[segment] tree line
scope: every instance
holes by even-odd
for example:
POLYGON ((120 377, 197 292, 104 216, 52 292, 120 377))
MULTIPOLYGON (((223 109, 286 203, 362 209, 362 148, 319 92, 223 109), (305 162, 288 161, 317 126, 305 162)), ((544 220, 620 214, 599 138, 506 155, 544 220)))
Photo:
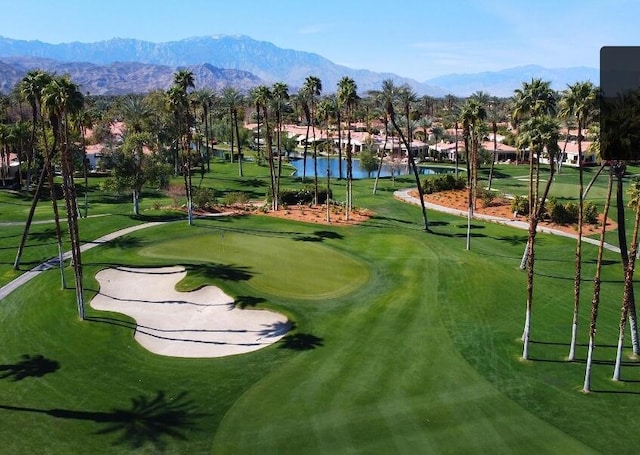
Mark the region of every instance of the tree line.
MULTIPOLYGON (((353 147, 351 135, 354 123, 365 123, 367 132, 384 134, 384 145, 374 150, 380 163, 384 160, 390 136, 402 144, 419 193, 424 231, 430 231, 413 143, 416 139, 440 141, 446 137, 455 142, 456 175, 460 161, 465 162, 468 198, 467 249, 471 249, 470 232, 479 182, 479 168, 483 163, 481 142, 492 133, 494 153, 489 153, 489 190, 492 182, 499 130, 512 137, 529 162, 528 211, 529 229, 521 266, 527 273, 522 357, 528 360, 532 318, 537 224, 542 220, 551 184, 563 160, 561 123, 566 124, 565 147, 573 126, 578 148, 578 232, 575 252, 574 303, 569 360, 575 360, 582 277, 582 223, 585 198, 592 181, 585 190, 582 171, 584 155, 582 143, 588 127, 594 131, 593 149, 598 151, 598 88, 589 82, 575 82, 560 93, 551 89, 550 82, 536 79, 523 83, 510 98, 499 98, 480 91, 467 98, 418 96, 410 87, 385 80, 380 89, 360 95, 354 80, 343 76, 332 94, 324 94, 321 79, 311 75, 294 95, 285 82, 259 86, 246 93, 228 87, 219 93, 208 89, 197 89, 193 74, 186 70, 177 71, 170 89, 120 97, 85 96, 69 78, 36 70, 25 75, 11 95, 0 98, 0 179, 6 184, 9 154, 15 152, 23 165, 18 184, 24 190, 33 192, 33 200, 14 265, 17 270, 36 206, 47 187, 54 213, 60 265, 62 270, 62 235, 54 181, 55 169, 59 169, 67 214, 79 318, 84 319, 84 309, 78 217, 89 215, 86 199, 83 210, 76 194, 74 176, 80 171, 87 188, 86 130, 93 129, 92 141, 107 144, 105 160, 111 171, 111 188, 132 193, 133 212, 138 215, 140 194, 145 185, 165 186, 171 176, 183 176, 189 225, 193 220, 193 174, 211 172, 211 151, 219 140, 230 143, 229 161, 238 163, 238 177, 243 177, 243 149, 252 148, 258 162, 269 166, 269 198, 273 211, 279 208, 282 172, 282 150, 293 146, 283 127, 290 122, 307 127, 303 146, 303 183, 307 178, 307 160, 311 154, 315 204, 318 200, 320 180, 316 163, 320 154, 336 154, 339 158, 339 179, 346 177, 345 218, 349 217, 353 201, 353 147), (119 143, 115 143, 109 126, 119 119, 127 126, 119 143), (541 188, 540 168, 543 157, 548 163, 548 180, 541 188), (258 124, 253 132, 244 127, 248 120, 258 124), (336 133, 337 146, 329 139, 336 133), (326 140, 317 141, 316 131, 326 140), (463 144, 458 152, 458 138, 463 144)), ((625 282, 621 308, 620 339, 614 377, 619 379, 621 352, 627 320, 630 324, 634 354, 640 352, 632 279, 637 246, 638 219, 637 215, 629 251, 624 225, 624 195, 622 184, 626 166, 625 161, 603 161, 598 173, 609 167, 608 197, 603 215, 607 216, 615 182, 619 237, 625 282)), ((599 280, 606 223, 603 223, 591 312, 589 352, 584 387, 588 392, 592 353, 594 349, 599 298, 599 280)), ((632 204, 637 207, 640 185, 634 183, 630 192, 632 204)), ((375 195, 380 165, 373 189, 375 195)))

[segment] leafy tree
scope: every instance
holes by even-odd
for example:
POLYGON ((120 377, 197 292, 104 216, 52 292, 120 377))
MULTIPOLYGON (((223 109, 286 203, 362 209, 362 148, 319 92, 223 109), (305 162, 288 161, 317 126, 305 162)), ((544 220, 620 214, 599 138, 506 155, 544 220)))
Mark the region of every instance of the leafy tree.
POLYGON ((133 214, 140 215, 139 202, 144 185, 150 183, 162 188, 166 187, 169 181, 170 167, 162 163, 155 153, 145 154, 144 149, 154 144, 153 136, 148 132, 126 134, 121 149, 110 155, 105 156, 105 160, 111 168, 111 178, 105 182, 105 187, 120 193, 127 191, 132 191, 133 207, 133 214))
POLYGON ((362 150, 359 155, 360 164, 360 168, 366 172, 370 175, 372 172, 377 170, 380 166, 380 161, 374 153, 369 150, 362 150))

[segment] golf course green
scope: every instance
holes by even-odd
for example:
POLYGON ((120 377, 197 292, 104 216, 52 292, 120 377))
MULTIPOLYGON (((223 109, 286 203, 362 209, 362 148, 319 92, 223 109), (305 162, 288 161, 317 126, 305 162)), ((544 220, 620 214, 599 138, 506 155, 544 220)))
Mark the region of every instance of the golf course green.
MULTIPOLYGON (((521 360, 527 275, 519 267, 527 231, 475 220, 472 224, 471 251, 465 251, 466 219, 429 210, 430 233, 422 230, 420 208, 392 198, 393 191, 410 185, 410 179, 381 180, 377 195, 371 195, 371 181, 356 181, 354 205, 372 210, 373 217, 358 226, 307 224, 258 215, 200 218, 190 227, 183 218, 131 233, 83 253, 86 302, 100 290, 94 274, 107 267, 185 266, 188 274, 177 286, 182 292, 214 284, 236 299, 238 307, 269 308, 287 316, 294 328, 276 344, 251 353, 211 359, 170 358, 148 352, 134 341, 135 322, 125 315, 94 310, 87 305, 87 321, 78 320, 71 266, 65 268, 69 286, 61 290, 59 270, 46 271, 0 301, 0 453, 22 454, 129 453, 223 454, 430 453, 552 454, 563 453, 636 453, 640 439, 632 427, 640 400, 640 364, 626 347, 621 381, 611 381, 622 295, 622 273, 619 254, 606 250, 591 394, 582 393, 596 247, 585 243, 577 360, 567 363, 573 308, 573 239, 545 234, 538 235, 530 360, 521 360)), ((143 217, 131 217, 129 199, 110 204, 98 190, 92 193, 93 213, 110 215, 80 220, 84 243, 121 228, 167 216, 152 207, 153 198, 143 199, 143 217)), ((25 268, 56 254, 51 224, 33 225, 25 268)), ((10 268, 22 228, 7 225, 1 237, 0 276, 4 285, 19 273, 10 268)), ((230 166, 205 183, 221 191, 243 187, 230 166)), ((4 215, 19 221, 26 199, 3 193, 2 201, 17 204, 4 215)), ((518 181, 505 165, 496 184, 515 189, 518 181)), ((246 165, 247 179, 267 178, 259 167, 246 165)), ((334 186, 335 198, 344 197, 344 181, 334 186)), ((569 170, 562 178, 568 193, 573 190, 569 170)), ((597 183, 595 193, 601 196, 604 183, 597 183)))

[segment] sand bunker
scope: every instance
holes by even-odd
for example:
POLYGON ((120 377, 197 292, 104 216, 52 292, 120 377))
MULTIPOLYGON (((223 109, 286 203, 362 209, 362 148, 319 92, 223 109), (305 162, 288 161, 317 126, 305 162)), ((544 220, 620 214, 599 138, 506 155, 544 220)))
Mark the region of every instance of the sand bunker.
POLYGON ((135 339, 148 350, 161 355, 180 357, 220 357, 258 350, 281 339, 292 326, 285 316, 271 311, 239 309, 235 307, 233 299, 214 286, 207 286, 192 292, 177 292, 174 286, 187 275, 184 267, 144 268, 133 268, 119 267, 102 270, 95 276, 100 285, 100 291, 90 303, 94 309, 123 313, 132 317, 136 322, 135 339))

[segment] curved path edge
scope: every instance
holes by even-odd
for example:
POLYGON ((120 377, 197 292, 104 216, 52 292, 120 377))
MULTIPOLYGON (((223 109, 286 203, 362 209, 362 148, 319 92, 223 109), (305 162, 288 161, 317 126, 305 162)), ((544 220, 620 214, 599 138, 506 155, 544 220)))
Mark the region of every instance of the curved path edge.
MULTIPOLYGON (((59 259, 56 257, 48 260, 27 271, 8 283, 4 286, 0 288, 0 300, 4 298, 16 289, 34 278, 39 274, 52 268, 59 266, 59 259)), ((167 222, 151 222, 129 227, 107 234, 87 243, 83 244, 80 248, 82 252, 105 243, 119 237, 142 229, 159 225, 167 222)), ((68 251, 63 254, 63 260, 68 260, 71 256, 71 251, 68 251)))

